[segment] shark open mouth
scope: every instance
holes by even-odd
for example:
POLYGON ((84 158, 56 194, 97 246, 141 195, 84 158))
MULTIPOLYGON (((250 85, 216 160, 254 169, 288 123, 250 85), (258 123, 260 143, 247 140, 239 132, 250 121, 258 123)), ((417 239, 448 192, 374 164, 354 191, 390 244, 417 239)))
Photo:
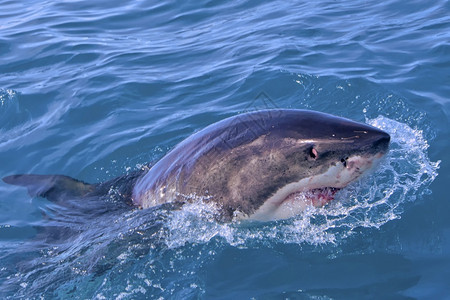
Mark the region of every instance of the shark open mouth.
POLYGON ((250 219, 266 221, 264 220, 286 219, 297 215, 309 207, 320 207, 324 206, 333 200, 338 191, 345 187, 345 185, 338 187, 328 187, 317 184, 313 187, 308 189, 308 186, 296 183, 298 186, 285 186, 285 191, 279 191, 269 199, 250 216, 250 219))
POLYGON ((316 207, 320 207, 325 205, 334 199, 335 194, 340 190, 340 188, 328 187, 322 187, 324 188, 319 188, 303 191, 294 192, 287 197, 284 201, 292 201, 301 200, 305 201, 305 200, 311 204, 316 207))

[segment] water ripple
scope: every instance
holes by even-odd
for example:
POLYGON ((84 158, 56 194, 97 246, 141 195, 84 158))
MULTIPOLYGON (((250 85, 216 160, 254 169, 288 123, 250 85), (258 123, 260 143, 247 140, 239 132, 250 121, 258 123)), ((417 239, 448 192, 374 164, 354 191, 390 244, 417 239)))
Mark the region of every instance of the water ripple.
POLYGON ((409 261, 404 256, 431 248, 442 249, 443 256, 429 255, 426 259, 448 265, 448 221, 447 180, 450 166, 446 160, 450 119, 450 5, 446 0, 418 1, 354 1, 264 2, 253 0, 218 1, 204 0, 192 2, 136 0, 132 1, 20 1, 0 0, 0 160, 2 176, 17 173, 63 173, 88 181, 103 181, 158 159, 184 138, 204 127, 226 117, 251 110, 270 108, 304 108, 327 112, 361 121, 371 121, 392 131, 396 147, 384 171, 372 178, 390 197, 365 185, 358 185, 351 199, 357 201, 339 216, 313 211, 299 219, 259 227, 239 228, 193 218, 200 208, 162 216, 154 212, 105 212, 99 219, 76 216, 76 212, 62 211, 68 222, 61 219, 51 228, 71 227, 66 244, 30 238, 49 220, 42 218, 42 212, 55 216, 58 209, 40 199, 30 200, 25 192, 5 185, 1 185, 0 218, 1 256, 0 282, 12 283, 0 295, 8 297, 85 298, 134 298, 152 295, 168 298, 214 298, 234 283, 236 297, 350 298, 371 291, 377 291, 375 298, 387 298, 394 294, 435 299, 445 298, 436 287, 447 287, 445 279, 429 276, 439 272, 417 266, 429 265, 428 261, 409 261), (336 259, 351 267, 353 249, 363 249, 355 256, 366 266, 353 277, 335 273, 336 259), (242 260, 240 274, 249 274, 249 279, 237 282, 226 275, 235 261, 219 265, 227 253, 242 260), (286 289, 296 292, 281 294, 279 289, 250 283, 260 278, 265 282, 274 282, 284 274, 286 289), (408 221, 411 203, 428 214, 408 221), (408 231, 409 239, 399 235, 396 226, 416 229, 408 231), (297 270, 307 270, 308 279, 291 271, 293 261, 297 270), (325 265, 319 274, 310 268, 312 262, 325 265), (254 261, 273 268, 252 270, 254 261), (363 256, 377 248, 382 258, 363 256), (393 240, 401 246, 375 247, 393 240), (215 258, 219 271, 207 267, 215 258), (409 270, 395 277, 396 269, 409 270), (416 280, 412 271, 419 272, 420 281, 416 280), (286 256, 291 258, 288 266, 283 264, 286 256), (353 283, 347 286, 335 277, 353 283), (435 174, 440 159, 439 177, 435 174), (424 141, 431 146, 425 152, 424 141), (323 274, 333 275, 322 281, 323 274), (376 273, 383 266, 386 273, 376 273), (250 251, 246 257, 243 247, 250 251))

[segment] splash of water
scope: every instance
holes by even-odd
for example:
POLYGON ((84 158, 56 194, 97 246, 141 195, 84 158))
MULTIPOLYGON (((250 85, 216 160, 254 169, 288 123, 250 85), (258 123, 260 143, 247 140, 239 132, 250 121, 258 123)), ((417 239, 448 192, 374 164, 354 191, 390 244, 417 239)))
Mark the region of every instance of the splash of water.
POLYGON ((440 162, 431 162, 427 155, 428 144, 421 130, 411 128, 406 124, 392 120, 382 115, 374 119, 367 120, 368 123, 385 131, 391 135, 391 144, 390 151, 376 170, 338 193, 335 201, 324 207, 316 208, 312 206, 294 218, 287 220, 249 225, 244 223, 236 224, 219 224, 214 219, 214 215, 217 211, 217 207, 212 204, 198 203, 191 203, 184 206, 181 210, 172 212, 165 227, 166 232, 164 240, 169 248, 181 247, 187 243, 206 243, 215 238, 221 238, 231 245, 243 247, 249 244, 275 242, 300 244, 305 243, 316 245, 328 243, 336 243, 354 233, 356 228, 378 228, 389 221, 400 218, 405 204, 410 201, 415 201, 425 194, 432 193, 428 188, 431 182, 436 178, 440 162))

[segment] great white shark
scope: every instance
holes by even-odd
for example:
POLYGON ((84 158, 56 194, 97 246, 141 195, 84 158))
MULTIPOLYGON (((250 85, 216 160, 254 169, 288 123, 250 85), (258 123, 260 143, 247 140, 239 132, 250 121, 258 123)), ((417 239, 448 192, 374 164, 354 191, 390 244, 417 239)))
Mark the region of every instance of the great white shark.
POLYGON ((167 203, 183 203, 196 201, 215 202, 219 210, 218 220, 229 221, 243 219, 265 220, 285 219, 299 214, 308 206, 323 206, 333 199, 336 192, 350 184, 375 165, 389 149, 390 135, 372 126, 321 112, 292 109, 279 109, 252 112, 236 115, 213 124, 183 140, 153 166, 102 183, 90 184, 62 175, 42 175, 24 174, 4 177, 3 182, 27 187, 30 195, 44 197, 57 202, 63 202, 69 199, 108 197, 112 188, 125 201, 137 207, 144 208, 154 207, 167 203))

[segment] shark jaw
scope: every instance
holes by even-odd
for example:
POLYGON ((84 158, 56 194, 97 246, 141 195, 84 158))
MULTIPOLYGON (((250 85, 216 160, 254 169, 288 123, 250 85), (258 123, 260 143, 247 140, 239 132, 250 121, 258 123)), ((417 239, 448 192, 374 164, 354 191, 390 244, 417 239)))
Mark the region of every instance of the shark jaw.
POLYGON ((335 194, 341 189, 345 187, 365 173, 380 161, 384 153, 380 153, 376 155, 367 157, 359 156, 355 156, 349 157, 345 164, 337 163, 330 166, 324 173, 301 179, 300 181, 291 183, 281 188, 273 195, 264 202, 253 214, 244 217, 239 214, 234 218, 238 220, 247 219, 261 221, 269 221, 290 218, 301 213, 309 207, 321 207, 327 204, 334 199, 335 194))

